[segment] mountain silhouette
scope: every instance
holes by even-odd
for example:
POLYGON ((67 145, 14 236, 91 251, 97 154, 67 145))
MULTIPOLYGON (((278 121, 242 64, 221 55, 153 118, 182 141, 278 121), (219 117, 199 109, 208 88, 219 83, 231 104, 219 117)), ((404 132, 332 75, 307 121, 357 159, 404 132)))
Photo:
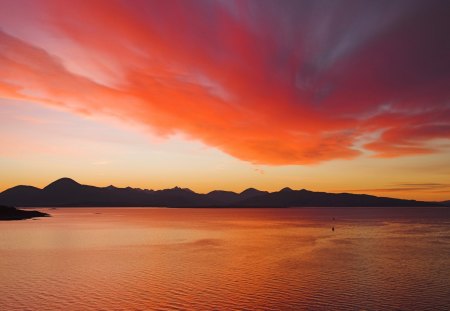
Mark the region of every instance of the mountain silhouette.
POLYGON ((60 178, 42 189, 30 186, 15 186, 0 193, 0 204, 24 207, 62 207, 66 206, 77 207, 119 206, 178 207, 363 207, 440 206, 444 204, 437 202, 429 202, 410 200, 406 200, 360 194, 315 192, 306 190, 294 190, 290 188, 284 188, 276 192, 261 191, 253 188, 247 189, 240 193, 218 190, 212 191, 206 194, 199 194, 189 189, 176 187, 171 189, 157 190, 150 190, 130 187, 118 188, 113 186, 99 187, 83 185, 69 178, 60 178))
POLYGON ((70 189, 75 189, 79 187, 81 185, 72 179, 68 178, 61 178, 51 183, 44 188, 44 190, 65 191, 70 191, 70 189))

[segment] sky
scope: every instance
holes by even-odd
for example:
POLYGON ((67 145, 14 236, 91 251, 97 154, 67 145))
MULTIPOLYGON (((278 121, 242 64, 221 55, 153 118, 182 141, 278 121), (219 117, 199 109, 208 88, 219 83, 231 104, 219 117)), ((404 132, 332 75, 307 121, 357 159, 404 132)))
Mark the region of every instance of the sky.
POLYGON ((81 183, 102 186, 110 185, 160 189, 182 186, 202 193, 217 189, 241 191, 249 187, 272 191, 287 187, 319 191, 365 193, 383 196, 429 200, 450 200, 450 2, 445 0, 365 1, 176 0, 166 1, 130 0, 0 0, 0 191, 18 184, 43 186, 61 177, 70 177, 81 183))

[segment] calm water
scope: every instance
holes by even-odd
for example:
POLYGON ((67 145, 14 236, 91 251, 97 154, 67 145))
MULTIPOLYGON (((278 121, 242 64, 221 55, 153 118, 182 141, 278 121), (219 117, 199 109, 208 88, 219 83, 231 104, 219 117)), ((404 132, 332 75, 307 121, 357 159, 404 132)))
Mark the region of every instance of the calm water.
POLYGON ((0 222, 0 310, 234 310, 343 310, 399 310, 449 310, 450 304, 450 209, 369 208, 359 209, 203 209, 67 208, 47 211, 54 217, 46 219, 8 222, 0 222))

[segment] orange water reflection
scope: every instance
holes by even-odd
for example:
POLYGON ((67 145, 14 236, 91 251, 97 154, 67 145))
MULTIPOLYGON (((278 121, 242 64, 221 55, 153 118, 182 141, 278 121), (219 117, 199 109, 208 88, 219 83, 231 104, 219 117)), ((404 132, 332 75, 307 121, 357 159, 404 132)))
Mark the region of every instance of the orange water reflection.
POLYGON ((0 304, 7 310, 106 310, 193 309, 198 310, 253 309, 276 310, 365 308, 370 309, 424 307, 439 308, 450 304, 449 273, 450 256, 450 230, 448 213, 437 210, 437 216, 424 218, 423 214, 406 217, 404 209, 397 212, 375 212, 369 209, 350 213, 346 210, 310 209, 120 209, 116 208, 80 209, 51 209, 52 218, 26 221, 0 223, 0 304))

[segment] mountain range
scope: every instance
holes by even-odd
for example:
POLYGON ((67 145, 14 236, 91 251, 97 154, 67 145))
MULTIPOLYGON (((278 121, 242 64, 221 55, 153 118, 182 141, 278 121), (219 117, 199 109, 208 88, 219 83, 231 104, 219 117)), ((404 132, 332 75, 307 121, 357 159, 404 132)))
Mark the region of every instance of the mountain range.
POLYGON ((97 207, 106 206, 178 207, 385 207, 395 207, 442 206, 441 202, 428 202, 412 200, 406 200, 360 194, 315 192, 306 190, 294 190, 286 188, 276 192, 268 192, 250 188, 240 193, 218 190, 212 191, 206 194, 197 193, 189 189, 176 187, 171 189, 157 190, 150 190, 130 187, 118 188, 113 186, 101 187, 80 184, 69 178, 60 178, 42 189, 36 187, 20 185, 6 190, 0 193, 0 204, 21 207, 97 207))

